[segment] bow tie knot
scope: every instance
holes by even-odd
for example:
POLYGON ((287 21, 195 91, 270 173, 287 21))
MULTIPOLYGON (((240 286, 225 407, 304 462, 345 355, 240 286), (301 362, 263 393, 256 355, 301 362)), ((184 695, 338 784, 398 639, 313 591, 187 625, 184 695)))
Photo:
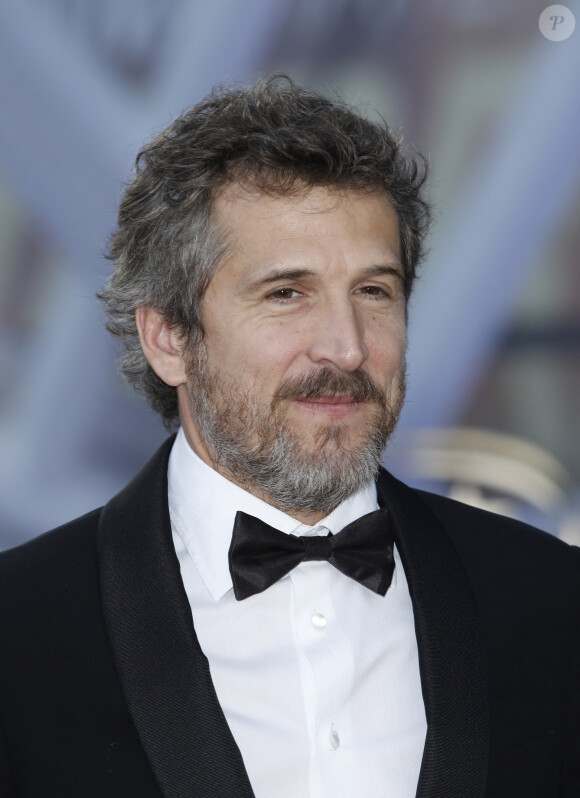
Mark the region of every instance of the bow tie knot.
POLYGON ((357 581, 369 589, 384 596, 389 588, 394 570, 393 539, 387 510, 383 508, 366 515, 348 525, 336 535, 299 537, 281 532, 262 521, 241 511, 237 511, 229 554, 229 565, 236 599, 241 600, 265 590, 304 561, 327 561, 345 575, 357 581))
POLYGON ((332 546, 333 537, 331 533, 326 536, 302 536, 297 539, 304 545, 305 555, 302 561, 320 561, 329 560, 333 553, 333 544, 332 546))

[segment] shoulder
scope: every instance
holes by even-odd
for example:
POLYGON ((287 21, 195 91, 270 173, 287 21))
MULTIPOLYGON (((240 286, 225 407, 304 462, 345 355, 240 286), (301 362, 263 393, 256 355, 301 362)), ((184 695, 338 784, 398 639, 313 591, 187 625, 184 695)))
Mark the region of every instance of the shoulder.
POLYGON ((496 558, 500 554, 505 557, 550 559, 572 562, 574 567, 580 567, 580 548, 568 545, 555 536, 515 519, 477 508, 441 495, 410 487, 382 468, 376 484, 379 496, 388 507, 393 502, 403 508, 402 517, 411 519, 414 524, 428 525, 434 521, 459 551, 473 551, 474 555, 483 559, 496 558))
POLYGON ((71 588, 95 581, 88 576, 95 573, 97 568, 97 531, 101 510, 98 509, 16 547, 0 553, 0 612, 15 599, 19 610, 24 610, 28 604, 37 604, 40 596, 47 600, 56 593, 70 593, 71 588))
POLYGON ((552 535, 514 519, 469 506, 442 496, 414 489, 416 500, 422 502, 442 525, 469 572, 489 584, 510 585, 510 590, 520 587, 527 594, 533 593, 538 596, 549 597, 564 596, 574 604, 580 607, 580 548, 569 545, 552 535))
POLYGON ((105 505, 15 548, 0 553, 0 591, 11 586, 17 587, 21 580, 32 580, 38 584, 45 584, 61 581, 77 572, 96 567, 99 529, 102 518, 115 516, 120 528, 142 523, 140 511, 152 496, 156 509, 167 505, 167 464, 175 436, 171 436, 162 445, 131 482, 105 505))
POLYGON ((423 502, 445 527, 454 539, 460 540, 464 537, 472 542, 480 539, 491 540, 497 545, 519 549, 522 545, 536 549, 553 552, 555 556, 559 554, 566 556, 572 551, 580 552, 576 547, 572 547, 550 534, 530 525, 512 518, 477 508, 443 496, 425 491, 412 489, 419 501, 423 502))

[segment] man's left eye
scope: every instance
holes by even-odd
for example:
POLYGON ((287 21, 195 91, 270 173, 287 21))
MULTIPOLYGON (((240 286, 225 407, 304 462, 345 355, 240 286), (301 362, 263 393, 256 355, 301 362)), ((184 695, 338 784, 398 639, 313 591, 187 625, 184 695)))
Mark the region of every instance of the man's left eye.
POLYGON ((358 289, 359 293, 360 293, 366 296, 373 297, 381 298, 387 296, 387 292, 382 288, 378 286, 371 285, 367 286, 364 286, 358 289))
POLYGON ((278 301, 286 301, 291 299, 300 294, 294 289, 290 288, 280 288, 273 292, 268 295, 268 298, 278 301))

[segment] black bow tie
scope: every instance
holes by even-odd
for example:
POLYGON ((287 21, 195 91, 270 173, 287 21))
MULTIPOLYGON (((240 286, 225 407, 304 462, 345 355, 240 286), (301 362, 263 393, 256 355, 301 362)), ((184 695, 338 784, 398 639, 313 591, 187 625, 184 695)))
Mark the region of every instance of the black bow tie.
POLYGON ((241 511, 237 511, 229 554, 229 565, 236 599, 241 600, 265 590, 288 573, 303 561, 326 560, 344 574, 384 597, 389 588, 394 570, 393 541, 387 509, 380 509, 355 520, 336 535, 320 536, 296 536, 284 533, 241 511))

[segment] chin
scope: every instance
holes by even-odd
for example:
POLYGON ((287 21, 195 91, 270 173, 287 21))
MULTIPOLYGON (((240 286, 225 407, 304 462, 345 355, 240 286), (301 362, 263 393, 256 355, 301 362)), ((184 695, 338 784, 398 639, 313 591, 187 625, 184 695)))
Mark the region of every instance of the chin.
POLYGON ((323 451, 327 454, 338 453, 348 450, 357 449, 365 446, 369 439, 368 430, 354 430, 348 425, 340 423, 331 423, 333 424, 319 425, 317 429, 308 440, 314 443, 314 447, 310 447, 314 453, 323 451))

